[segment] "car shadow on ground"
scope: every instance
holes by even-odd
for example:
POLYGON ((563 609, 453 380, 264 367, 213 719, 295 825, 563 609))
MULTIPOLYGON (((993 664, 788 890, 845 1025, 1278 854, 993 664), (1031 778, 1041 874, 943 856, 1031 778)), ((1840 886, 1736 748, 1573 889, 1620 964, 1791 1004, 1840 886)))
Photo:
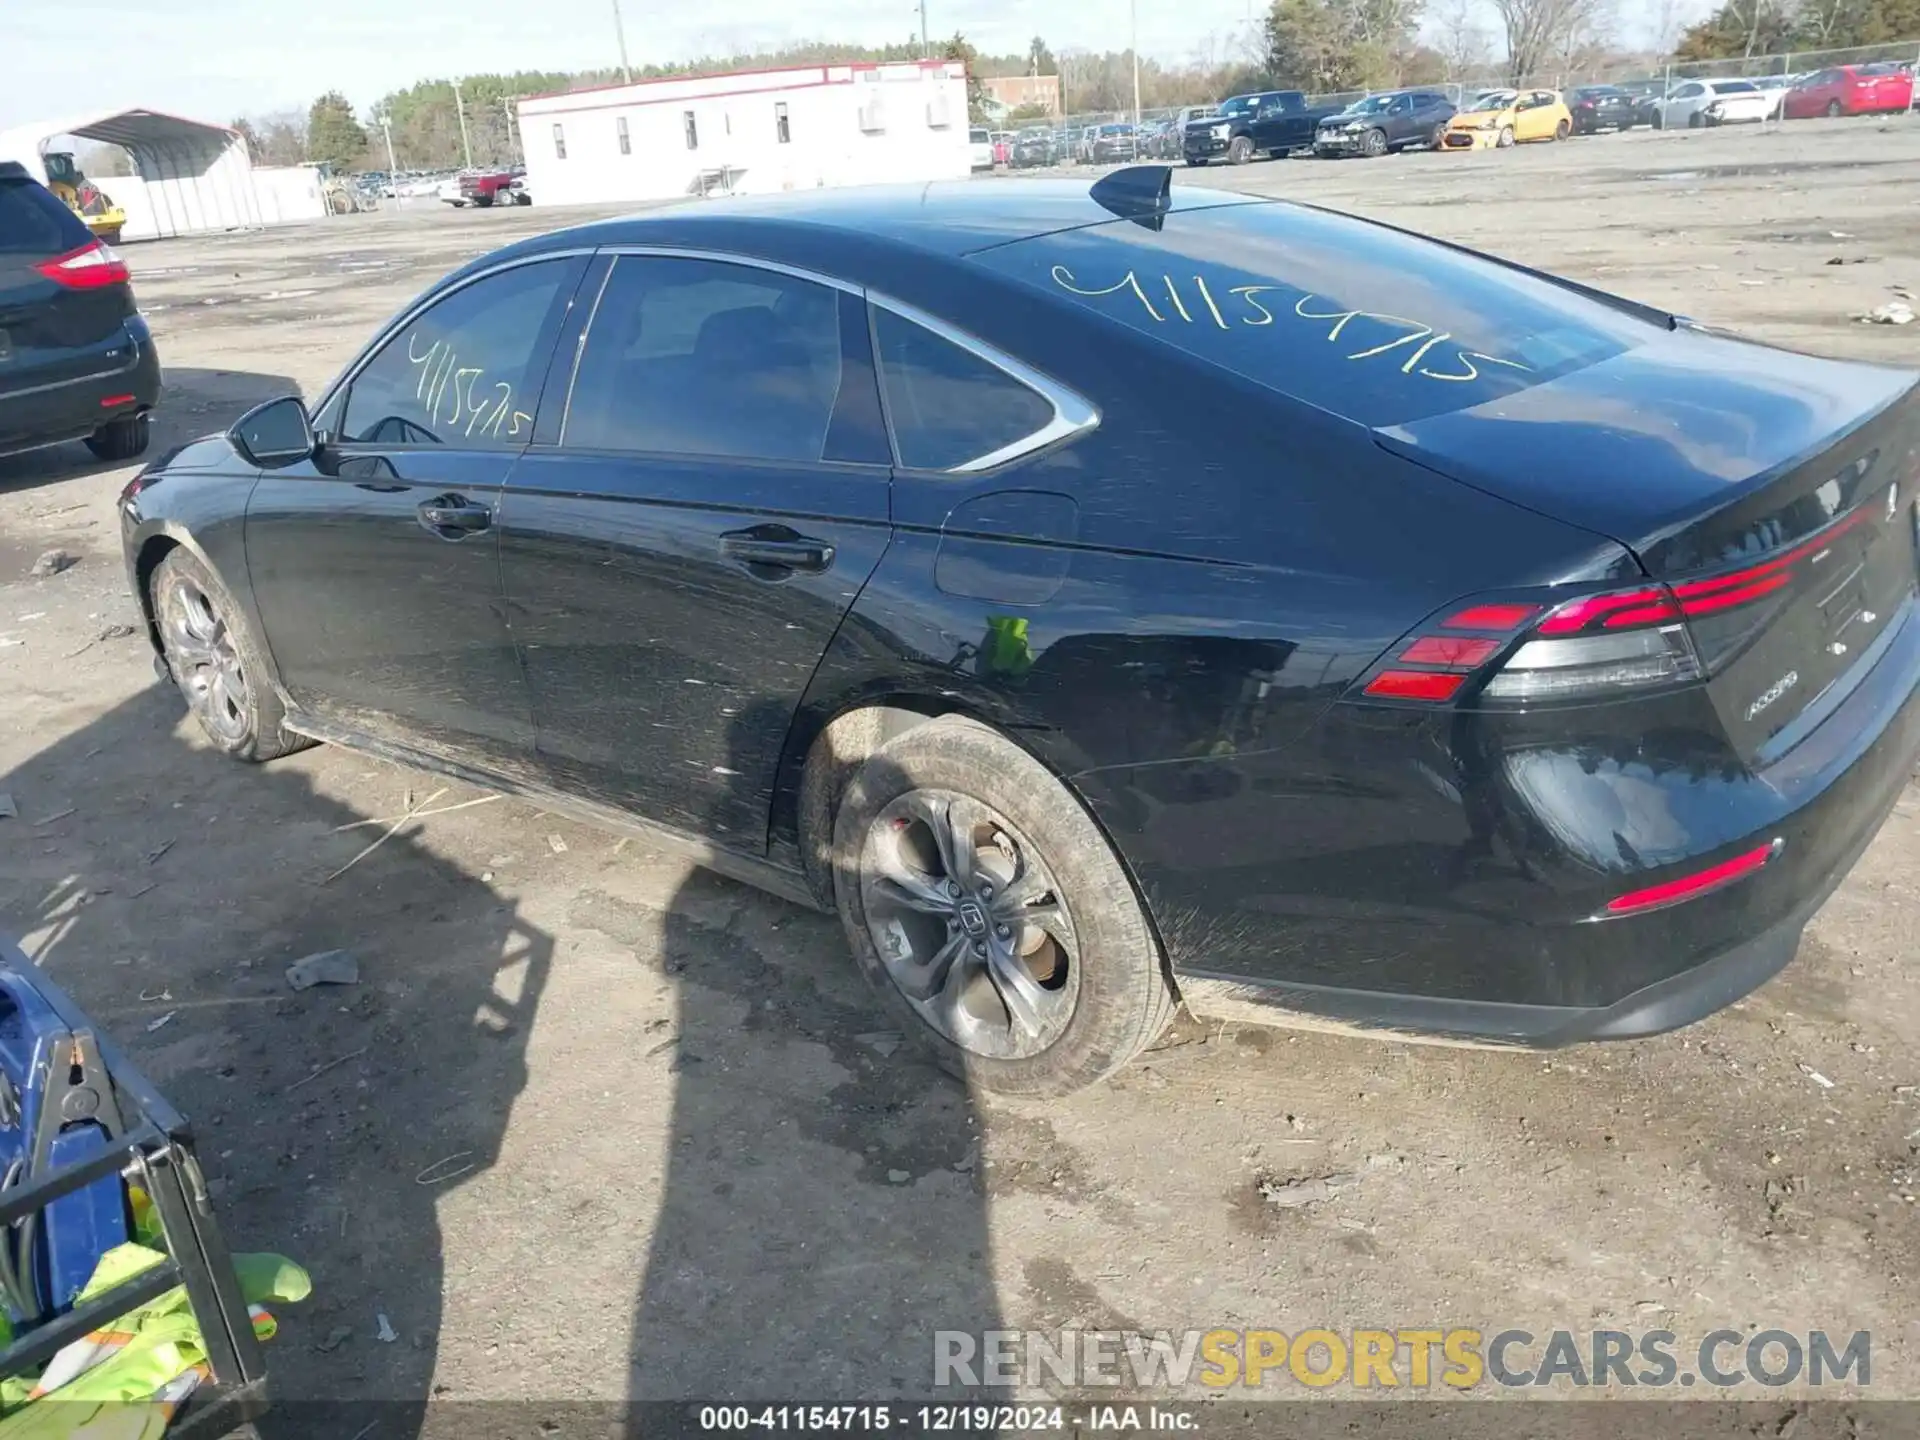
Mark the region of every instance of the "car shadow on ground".
POLYGON ((152 417, 150 442, 146 452, 135 461, 110 462, 97 459, 83 441, 78 440, 18 454, 0 456, 0 496, 63 484, 129 465, 147 463, 192 438, 223 430, 247 410, 267 400, 300 393, 300 386, 286 375, 168 365, 163 369, 163 391, 152 417))
MULTIPOLYGON (((992 1397, 935 1370, 936 1332, 960 1332, 969 1346, 1002 1324, 990 1263, 984 1114, 966 1085, 940 1071, 879 1004, 858 973, 837 917, 811 913, 702 870, 692 870, 666 908, 663 951, 678 993, 677 1082, 660 1204, 635 1305, 627 1395, 636 1408, 625 1433, 650 1436, 677 1419, 697 1429, 697 1414, 661 1412, 658 1402, 783 1400, 819 1404, 951 1402, 992 1397)), ((749 776, 767 724, 788 721, 747 708, 733 722, 728 771, 749 776)))
MULTIPOLYGON (((492 1166, 526 1074, 525 1050, 552 961, 553 940, 484 884, 422 846, 394 842, 327 880, 385 827, 315 789, 316 755, 257 766, 235 764, 200 742, 173 688, 155 683, 0 778, 21 814, 0 824, 0 921, 194 1122, 222 1226, 235 1250, 277 1250, 313 1267, 314 1294, 266 1351, 277 1407, 263 1434, 349 1437, 375 1415, 383 1440, 413 1431, 433 1380, 447 1274, 436 1204, 492 1166), (284 971, 293 959, 337 947, 357 957, 359 984, 292 992, 284 971)), ((409 776, 374 777, 396 801, 409 776)))

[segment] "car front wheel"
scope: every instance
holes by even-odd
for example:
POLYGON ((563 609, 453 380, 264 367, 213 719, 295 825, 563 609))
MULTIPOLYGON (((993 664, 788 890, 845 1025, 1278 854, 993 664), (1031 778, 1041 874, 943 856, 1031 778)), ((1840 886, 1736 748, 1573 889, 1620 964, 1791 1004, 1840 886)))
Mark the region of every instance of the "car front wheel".
POLYGON ((1238 165, 1247 164, 1253 157, 1255 148, 1249 136, 1235 136, 1230 143, 1227 151, 1229 162, 1238 165))
POLYGON ((1385 132, 1377 128, 1368 131, 1363 138, 1362 147, 1363 153, 1369 158, 1377 158, 1386 154, 1389 147, 1385 132))
POLYGON ((1498 148, 1511 148, 1515 143, 1515 134, 1512 126, 1503 126, 1499 132, 1496 143, 1498 148))
POLYGON ((283 729, 285 710, 269 681, 264 652, 230 593, 210 567, 189 550, 176 547, 156 566, 150 584, 150 601, 168 668, 202 730, 219 750, 239 760, 265 761, 309 747, 313 742, 283 729))
POLYGON ((860 968, 902 1024, 948 1071, 986 1090, 1032 1096, 1062 1095, 1112 1075, 1156 1038, 1172 1014, 1173 999, 1154 938, 1120 862, 1080 802, 1035 759, 993 730, 963 718, 932 721, 887 742, 861 764, 834 819, 833 876, 837 906, 860 968))
POLYGON ((1565 141, 1571 133, 1572 128, 1570 120, 1562 119, 1557 122, 1553 137, 1555 141, 1565 141))

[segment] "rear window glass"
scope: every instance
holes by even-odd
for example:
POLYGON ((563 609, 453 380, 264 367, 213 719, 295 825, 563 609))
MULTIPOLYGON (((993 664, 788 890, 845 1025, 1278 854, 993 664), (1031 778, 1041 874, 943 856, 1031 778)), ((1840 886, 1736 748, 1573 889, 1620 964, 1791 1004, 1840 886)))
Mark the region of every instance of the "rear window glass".
POLYGON ((62 254, 88 244, 91 236, 84 223, 40 184, 31 180, 0 180, 0 254, 46 257, 62 254))
POLYGON ((1755 92, 1758 87, 1749 82, 1743 81, 1723 81, 1714 83, 1712 88, 1719 94, 1755 92))
POLYGON ((1369 426, 1394 425, 1487 403, 1616 355, 1651 334, 1649 322, 1525 273, 1350 217, 1273 203, 1172 212, 1159 232, 1121 221, 1004 245, 975 257, 984 265, 1327 411, 1369 426))

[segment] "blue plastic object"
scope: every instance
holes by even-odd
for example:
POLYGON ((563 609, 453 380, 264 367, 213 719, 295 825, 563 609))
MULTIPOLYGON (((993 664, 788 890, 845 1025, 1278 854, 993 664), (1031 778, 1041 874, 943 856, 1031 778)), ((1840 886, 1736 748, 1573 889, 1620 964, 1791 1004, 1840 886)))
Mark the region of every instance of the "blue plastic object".
MULTIPOLYGON (((0 966, 0 1159, 0 1179, 11 1175, 15 1184, 102 1152, 120 1127, 112 1090, 88 1032, 76 1036, 33 986, 31 980, 9 966, 0 966)), ((130 1239, 129 1206, 123 1180, 111 1174, 47 1204, 37 1218, 0 1237, 24 1287, 29 1287, 40 1313, 26 1315, 11 1296, 5 1305, 16 1327, 31 1326, 67 1309, 92 1275, 102 1253, 130 1239)))

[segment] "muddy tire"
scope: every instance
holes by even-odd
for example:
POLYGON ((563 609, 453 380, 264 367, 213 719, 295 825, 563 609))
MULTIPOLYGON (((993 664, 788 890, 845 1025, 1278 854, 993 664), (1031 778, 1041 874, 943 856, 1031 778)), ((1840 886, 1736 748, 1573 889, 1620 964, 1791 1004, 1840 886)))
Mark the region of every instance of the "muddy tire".
POLYGON ((133 459, 143 453, 148 447, 150 436, 149 418, 143 414, 117 420, 101 427, 85 439, 85 443, 95 456, 103 461, 120 462, 133 459))
POLYGON ((864 762, 849 784, 835 816, 832 869, 836 904, 858 965, 899 1025, 947 1071, 986 1091, 1030 1096, 1060 1096, 1097 1083, 1117 1071, 1158 1036, 1174 1008, 1159 948, 1122 866, 1081 803, 1037 761, 995 731, 966 719, 950 718, 926 723, 885 743, 864 762))
POLYGON ((264 762, 308 747, 315 742, 284 729, 285 710, 270 680, 271 668, 236 601, 212 569, 188 549, 176 547, 155 567, 148 593, 169 669, 201 729, 216 748, 237 760, 264 762))

